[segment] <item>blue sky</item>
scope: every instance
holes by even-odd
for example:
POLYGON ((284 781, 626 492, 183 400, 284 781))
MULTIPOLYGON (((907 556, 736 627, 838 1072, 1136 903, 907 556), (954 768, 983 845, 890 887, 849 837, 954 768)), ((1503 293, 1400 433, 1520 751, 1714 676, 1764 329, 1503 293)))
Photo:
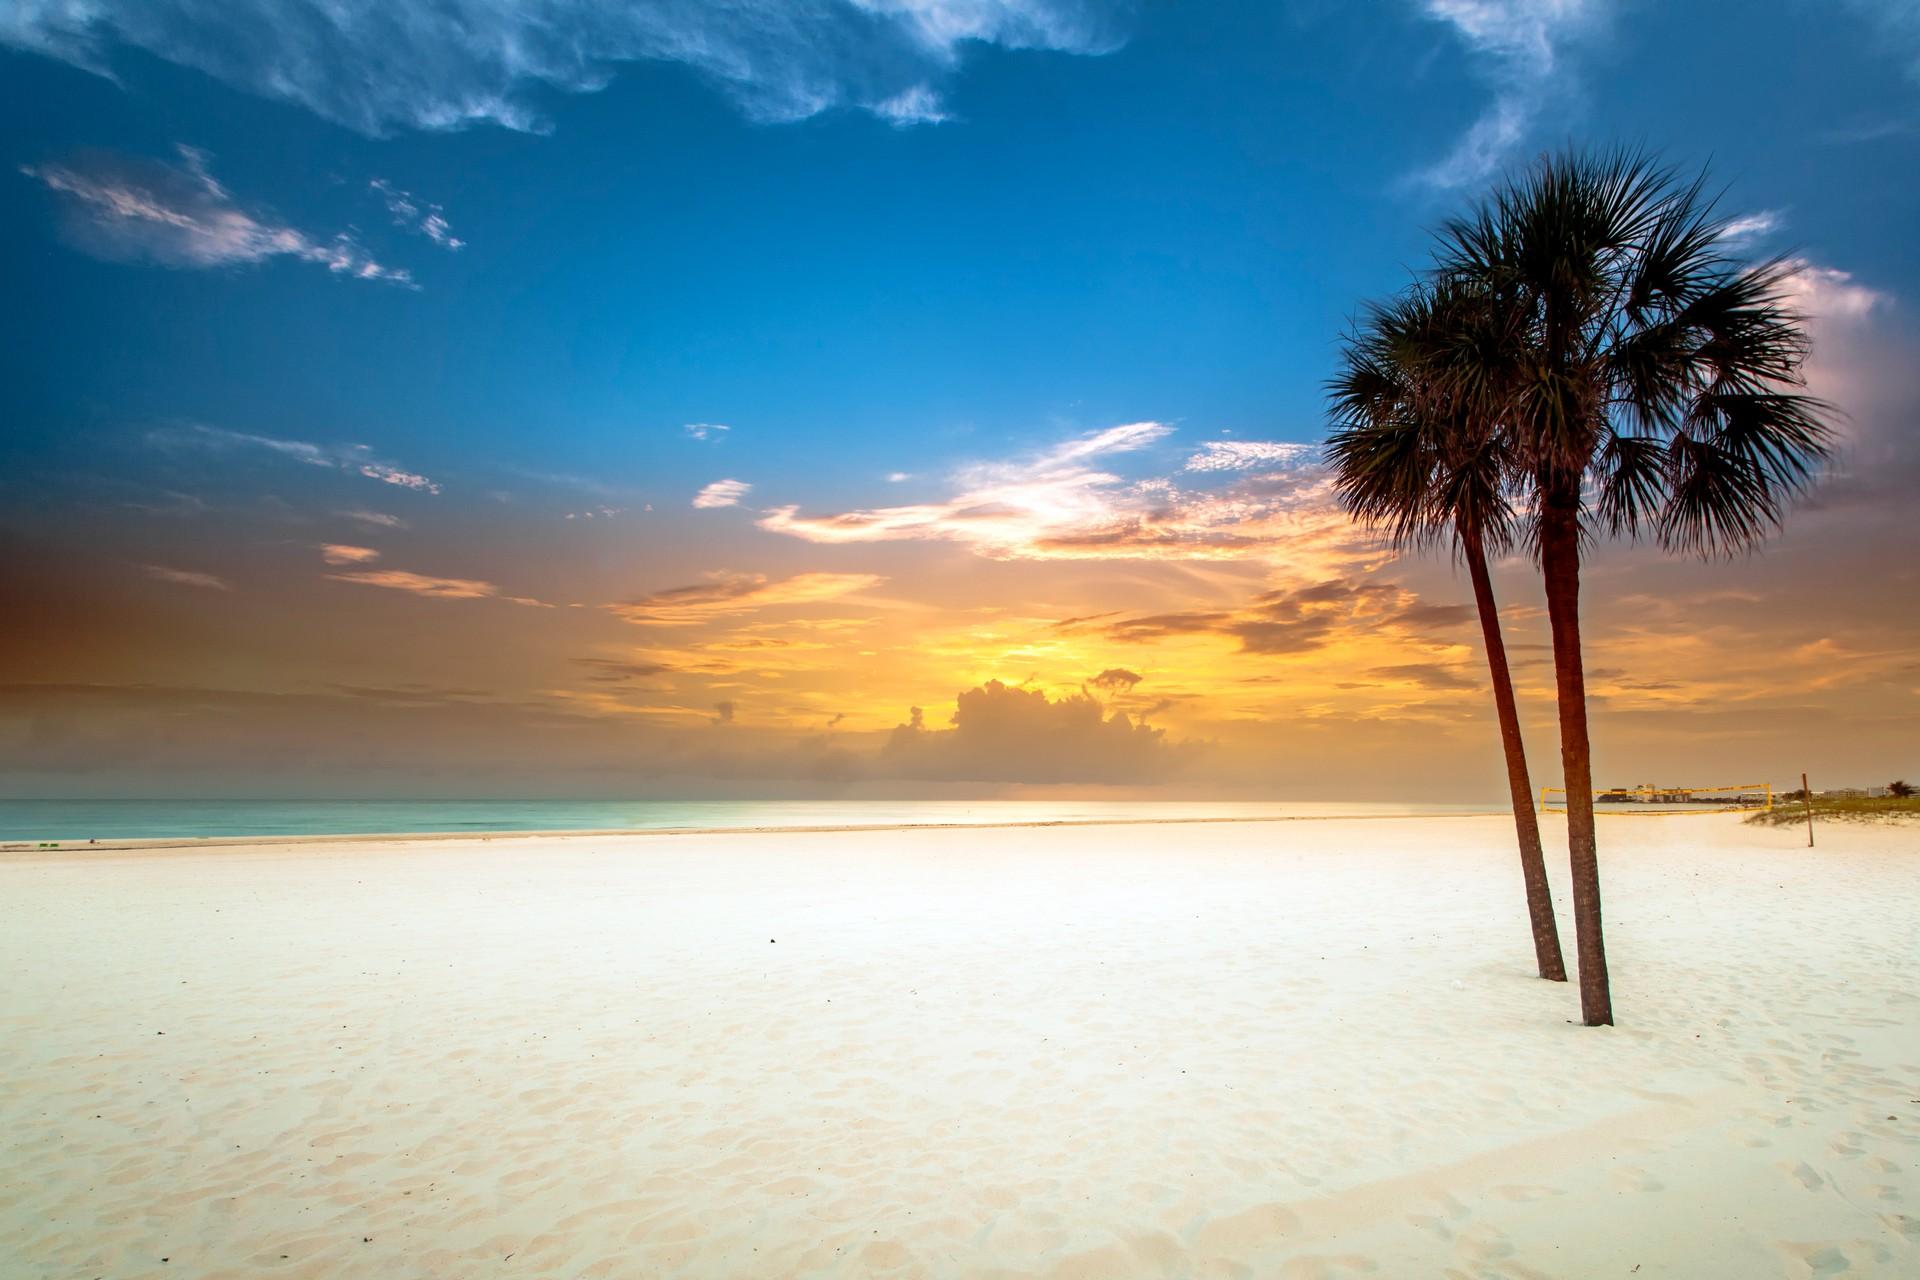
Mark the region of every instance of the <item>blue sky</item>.
MULTIPOLYGON (((1167 428, 1106 459, 1129 482, 1175 475, 1206 441, 1312 442, 1337 335, 1363 300, 1394 290, 1423 259, 1428 228, 1534 152, 1568 141, 1647 145, 1729 187, 1728 209, 1754 216, 1753 251, 1797 254, 1898 352, 1909 351, 1899 305, 1920 291, 1920 14, 1894 0, 1717 5, 1498 0, 1186 5, 990 0, 740 6, 552 4, 537 27, 491 6, 440 6, 468 22, 457 32, 410 5, 340 5, 332 27, 300 0, 244 0, 210 28, 192 5, 99 3, 88 25, 33 6, 0 19, 0 230, 9 426, 0 448, 6 532, 116 601, 112 566, 148 562, 214 578, 239 639, 215 672, 170 667, 167 681, 283 692, 322 679, 242 597, 312 610, 275 556, 382 527, 445 577, 590 607, 731 575, 943 578, 924 608, 1043 607, 1071 593, 1023 559, 948 539, 831 552, 742 516, 794 507, 804 516, 946 502, 992 468, 1125 423, 1167 428), (291 533, 286 524, 364 508, 396 522, 291 533), (621 531, 584 546, 572 532, 590 513, 621 531), (694 506, 695 494, 729 479, 736 501, 694 506)), ((1163 562, 1073 570, 1143 583, 1142 611, 1214 570, 1163 562)), ((42 680, 113 682, 158 660, 113 654, 92 671, 45 665, 42 680)), ((1024 674, 982 664, 929 676, 924 701, 952 697, 941 681, 1024 674)), ((675 697, 705 713, 729 691, 677 687, 675 697)), ((96 616, 136 620, 148 582, 96 616)), ((1272 587, 1277 553, 1236 583, 1272 587)))

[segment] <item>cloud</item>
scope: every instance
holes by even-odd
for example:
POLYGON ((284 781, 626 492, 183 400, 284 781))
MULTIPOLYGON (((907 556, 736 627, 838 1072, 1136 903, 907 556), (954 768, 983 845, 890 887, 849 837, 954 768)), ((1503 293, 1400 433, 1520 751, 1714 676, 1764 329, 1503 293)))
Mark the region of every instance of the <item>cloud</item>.
POLYGON ((647 679, 673 672, 675 668, 668 664, 657 662, 644 662, 588 657, 578 657, 570 660, 574 664, 588 668, 591 673, 585 678, 596 683, 624 683, 635 680, 647 679))
POLYGON ((1495 98, 1447 157, 1420 175, 1430 185, 1451 188, 1478 184, 1496 172, 1515 150, 1551 98, 1566 95, 1574 83, 1561 58, 1565 45, 1596 30, 1604 20, 1603 0, 1420 0, 1421 9, 1428 18, 1448 25, 1472 55, 1483 77, 1492 84, 1495 98))
POLYGON ((951 477, 957 493, 944 501, 803 517, 793 505, 768 509, 758 522, 761 528, 820 543, 907 540, 943 540, 961 543, 992 559, 1065 560, 1100 559, 1222 560, 1287 558, 1317 570, 1365 554, 1364 540, 1337 504, 1324 467, 1301 465, 1280 471, 1238 476, 1224 493, 1184 489, 1167 478, 1129 482, 1096 464, 1105 454, 1132 452, 1162 439, 1172 429, 1157 423, 1141 423, 1090 433, 1024 461, 973 465, 951 477))
POLYGON ((772 509, 758 522, 762 528, 819 543, 908 540, 946 540, 967 543, 986 554, 1002 558, 1030 555, 1045 538, 1110 527, 1120 516, 1122 479, 1091 464, 1108 455, 1137 451, 1165 437, 1173 428, 1154 422, 1140 422, 1086 433, 1020 461, 972 464, 959 470, 952 478, 958 493, 948 501, 852 511, 819 517, 802 517, 795 506, 772 509))
POLYGON ((723 725, 730 724, 735 720, 736 704, 730 700, 720 700, 713 705, 716 717, 715 723, 723 725))
POLYGON ((942 123, 951 120, 952 116, 943 109, 940 94, 930 86, 923 84, 913 86, 868 108, 872 113, 897 127, 942 123))
POLYGON ((751 120, 795 121, 838 107, 862 109, 898 126, 946 119, 939 86, 957 70, 968 47, 980 44, 1096 55, 1118 48, 1132 0, 732 0, 669 0, 640 4, 590 0, 546 0, 539 4, 501 4, 493 0, 448 0, 434 4, 323 3, 316 0, 233 0, 211 7, 194 0, 89 0, 10 7, 0 19, 0 41, 109 75, 108 51, 115 41, 200 71, 239 89, 301 105, 324 118, 374 136, 402 127, 445 131, 484 121, 519 130, 541 130, 547 125, 536 104, 546 91, 591 92, 607 87, 623 62, 664 61, 685 64, 726 93, 751 120))
POLYGON ((397 516, 361 509, 337 511, 335 514, 341 518, 379 528, 404 529, 409 526, 397 516))
POLYGON ((686 423, 683 428, 686 435, 695 440, 705 442, 711 440, 717 442, 732 428, 724 423, 686 423))
POLYGON ((1050 700, 1044 691, 1009 686, 996 680, 958 694, 951 729, 927 729, 921 708, 911 708, 910 721, 895 728, 872 769, 877 776, 964 781, 1125 784, 1164 781, 1194 762, 1202 752, 1198 744, 1169 742, 1164 732, 1117 712, 1109 717, 1100 701, 1083 693, 1050 700))
POLYGON ((408 270, 383 266, 347 232, 319 240, 262 211, 243 208, 209 172, 205 153, 181 146, 181 167, 109 151, 84 151, 63 162, 24 167, 21 172, 42 182, 60 198, 62 235, 75 249, 109 261, 150 263, 175 268, 207 268, 250 265, 277 258, 313 263, 344 277, 415 287, 408 270))
POLYGON ((365 547, 343 544, 322 544, 319 549, 325 563, 334 566, 368 563, 379 559, 381 553, 377 550, 365 547))
POLYGON ((697 493, 691 504, 695 509, 714 509, 738 506, 741 500, 752 488, 751 484, 734 479, 723 479, 708 484, 697 493))
POLYGON ((1129 616, 1105 614, 1053 623, 1052 630, 1072 634, 1092 633, 1117 643, 1150 644, 1179 636, 1216 635, 1237 638, 1242 654, 1293 655, 1320 651, 1348 638, 1385 632, 1427 641, 1435 630, 1448 631, 1475 616, 1472 607, 1423 603, 1415 592, 1396 584, 1339 576, 1300 585, 1265 591, 1238 608, 1194 610, 1129 616))
MULTIPOLYGON (((437 495, 442 491, 440 485, 427 477, 375 458, 365 444, 323 445, 193 424, 182 427, 159 428, 146 434, 150 445, 169 450, 191 449, 219 453, 241 450, 262 450, 311 466, 342 470, 397 487, 437 495)), ((340 512, 346 518, 384 527, 404 527, 396 518, 366 511, 340 512)))
POLYGON ((382 178, 373 178, 368 187, 381 197, 393 219, 394 225, 422 234, 434 243, 451 252, 458 252, 467 242, 454 236, 440 204, 417 199, 412 193, 401 189, 382 178))
POLYGON ((1720 239, 1730 245, 1739 246, 1771 234, 1787 225, 1785 214, 1776 210, 1761 210, 1756 212, 1736 217, 1727 222, 1721 232, 1720 239))
POLYGON ((1109 668, 1090 678, 1088 684, 1108 692, 1129 692, 1141 681, 1142 675, 1123 668, 1109 668))
POLYGON ((886 580, 876 575, 814 572, 775 582, 759 574, 716 574, 707 582, 675 588, 607 607, 625 620, 640 625, 686 626, 775 606, 811 604, 837 599, 869 589, 886 580))
POLYGON ((1430 663, 1414 663, 1373 668, 1366 674, 1386 681, 1412 683, 1424 688, 1445 691, 1477 690, 1481 687, 1479 683, 1463 674, 1456 668, 1430 663))
POLYGON ((1804 259, 1797 259, 1783 282, 1783 291, 1794 309, 1816 321, 1859 321, 1892 304, 1891 295, 1857 283, 1850 272, 1818 265, 1804 259))
POLYGON ((1282 467, 1309 461, 1318 456, 1318 446, 1313 444, 1254 441, 1213 441, 1202 443, 1200 451, 1187 458, 1184 470, 1191 472, 1242 471, 1264 466, 1282 467))
POLYGON ((1911 0, 1848 0, 1848 6, 1876 27, 1878 36, 1875 45, 1878 51, 1904 61, 1908 77, 1920 82, 1920 7, 1911 0))
MULTIPOLYGON (((403 570, 388 569, 329 574, 325 576, 333 580, 401 591, 436 599, 478 599, 500 597, 499 587, 487 581, 430 576, 403 570)), ((514 597, 505 597, 515 603, 532 604, 536 602, 514 597)))
POLYGON ((155 564, 146 564, 141 567, 148 577, 157 581, 178 585, 228 592, 233 591, 233 585, 225 579, 209 573, 179 569, 155 564))

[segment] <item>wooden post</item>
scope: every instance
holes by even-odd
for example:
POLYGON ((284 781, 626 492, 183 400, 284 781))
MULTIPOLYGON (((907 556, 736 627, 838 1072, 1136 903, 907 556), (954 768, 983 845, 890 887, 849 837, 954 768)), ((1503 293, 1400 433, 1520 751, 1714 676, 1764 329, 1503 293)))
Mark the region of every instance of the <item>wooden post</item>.
POLYGON ((1808 848, 1814 847, 1813 812, 1811 802, 1811 794, 1806 773, 1802 773, 1802 794, 1806 812, 1808 833, 1808 848))

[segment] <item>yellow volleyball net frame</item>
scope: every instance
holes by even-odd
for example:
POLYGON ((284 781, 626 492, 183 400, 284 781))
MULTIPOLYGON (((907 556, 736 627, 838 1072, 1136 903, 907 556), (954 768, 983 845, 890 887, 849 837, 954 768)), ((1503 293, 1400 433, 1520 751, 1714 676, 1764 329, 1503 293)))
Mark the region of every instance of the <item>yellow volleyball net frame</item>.
MULTIPOLYGON (((1647 785, 1629 788, 1611 788, 1593 792, 1595 814, 1613 814, 1623 816, 1671 816, 1693 814, 1760 811, 1774 808, 1774 793, 1771 784, 1763 782, 1709 787, 1674 787, 1647 785)), ((1545 812, 1564 812, 1566 808, 1565 788, 1541 787, 1538 807, 1545 812)))

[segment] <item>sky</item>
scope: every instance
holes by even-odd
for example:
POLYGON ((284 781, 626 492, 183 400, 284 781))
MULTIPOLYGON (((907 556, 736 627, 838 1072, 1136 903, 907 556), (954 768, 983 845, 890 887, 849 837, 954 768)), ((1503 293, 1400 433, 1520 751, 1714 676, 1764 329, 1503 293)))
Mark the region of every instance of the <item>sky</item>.
MULTIPOLYGON (((1117 795, 1484 801, 1505 791, 1470 590, 1447 555, 1397 556, 1341 515, 1316 452, 1339 338, 1366 301, 1401 289, 1426 260, 1431 229, 1547 148, 1640 145, 1709 178, 1753 256, 1789 255, 1814 342, 1809 384, 1843 410, 1839 455, 1777 539, 1734 562, 1677 561, 1648 546, 1597 545, 1583 594, 1597 782, 1869 784, 1920 774, 1920 603, 1913 498, 1920 485, 1920 10, 1909 0, 1765 0, 1746 6, 1594 0, 1402 0, 1179 4, 1089 0, 824 0, 632 3, 32 1, 0 11, 0 371, 0 792, 13 795, 988 795, 1063 788, 1117 795)), ((1552 676, 1538 574, 1520 555, 1495 566, 1537 783, 1558 783, 1552 676)))

